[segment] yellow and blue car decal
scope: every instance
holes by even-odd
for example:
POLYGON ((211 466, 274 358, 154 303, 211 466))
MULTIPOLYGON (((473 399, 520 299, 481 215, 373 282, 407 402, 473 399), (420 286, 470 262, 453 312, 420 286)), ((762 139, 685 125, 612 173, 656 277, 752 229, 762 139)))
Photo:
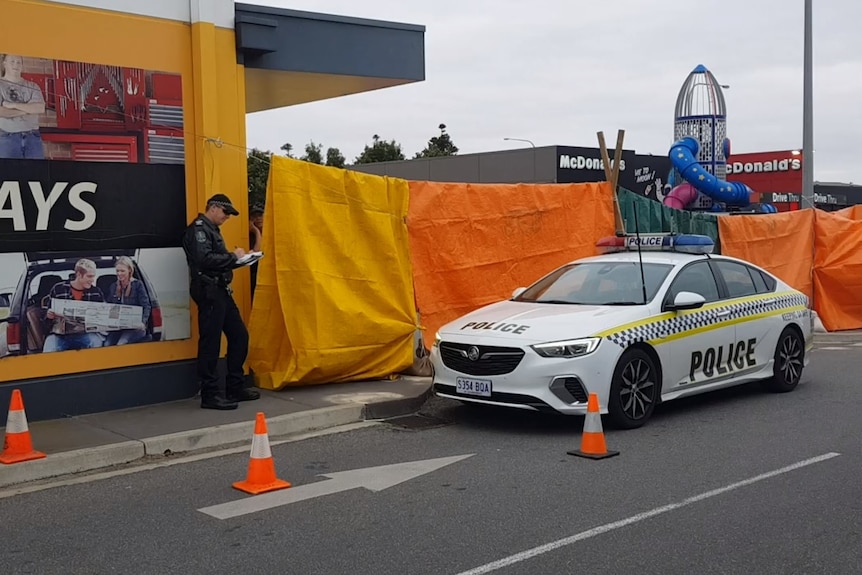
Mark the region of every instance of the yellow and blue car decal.
POLYGON ((673 340, 727 326, 772 316, 791 314, 808 310, 808 297, 794 290, 785 292, 762 294, 707 304, 696 310, 664 313, 599 332, 593 335, 605 338, 624 348, 639 342, 646 342, 654 345, 668 342, 673 340))

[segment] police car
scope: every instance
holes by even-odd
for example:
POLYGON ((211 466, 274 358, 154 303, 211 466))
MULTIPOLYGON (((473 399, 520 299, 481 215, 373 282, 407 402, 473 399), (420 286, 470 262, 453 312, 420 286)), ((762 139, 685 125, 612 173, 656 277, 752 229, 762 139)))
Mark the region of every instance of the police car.
POLYGON ((511 299, 485 306, 440 328, 431 350, 434 394, 462 401, 568 414, 586 414, 589 393, 597 393, 601 410, 617 428, 637 428, 646 423, 658 403, 759 380, 775 392, 789 392, 797 386, 812 346, 813 320, 807 296, 755 265, 735 258, 713 254, 715 244, 707 235, 647 235, 607 237, 597 243, 601 255, 580 259, 558 268, 529 287, 516 289, 511 299))

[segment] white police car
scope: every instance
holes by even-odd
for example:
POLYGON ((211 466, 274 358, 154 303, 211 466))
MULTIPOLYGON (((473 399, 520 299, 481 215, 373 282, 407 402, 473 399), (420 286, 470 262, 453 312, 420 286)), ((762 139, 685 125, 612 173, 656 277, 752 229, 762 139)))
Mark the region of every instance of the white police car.
POLYGON ((697 235, 644 235, 636 236, 613 236, 597 242, 603 254, 581 259, 558 268, 529 287, 516 289, 511 299, 486 306, 440 328, 431 350, 434 394, 470 402, 572 414, 586 414, 589 393, 597 393, 601 409, 618 428, 636 428, 646 423, 657 403, 761 379, 776 392, 792 391, 798 384, 812 345, 812 316, 807 297, 759 267, 738 259, 712 254, 714 245, 710 237, 697 235))

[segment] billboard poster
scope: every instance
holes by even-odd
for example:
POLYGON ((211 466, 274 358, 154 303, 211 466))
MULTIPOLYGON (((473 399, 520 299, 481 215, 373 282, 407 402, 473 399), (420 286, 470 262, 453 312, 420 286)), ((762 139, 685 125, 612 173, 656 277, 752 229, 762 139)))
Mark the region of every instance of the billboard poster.
POLYGON ((668 177, 671 167, 670 159, 666 156, 660 156, 633 154, 629 163, 629 170, 620 174, 619 185, 638 194, 660 202, 663 198, 665 187, 668 181, 668 177))
POLYGON ((731 154, 727 162, 727 181, 746 183, 756 194, 761 194, 759 201, 768 202, 767 197, 771 193, 800 194, 802 190, 802 164, 803 158, 801 152, 790 150, 752 153, 731 154))
POLYGON ((0 53, 0 363, 5 357, 184 339, 191 337, 187 268, 180 241, 186 221, 185 153, 183 135, 182 83, 179 74, 0 53))
MULTIPOLYGON (((666 183, 671 164, 668 157, 637 154, 633 151, 624 149, 621 154, 619 178, 619 185, 635 193, 654 199, 661 199, 661 193, 666 183)), ((568 183, 596 182, 605 180, 604 163, 601 158, 600 148, 567 147, 557 146, 557 183, 568 183)), ((608 153, 612 163, 616 149, 609 149, 608 153)))

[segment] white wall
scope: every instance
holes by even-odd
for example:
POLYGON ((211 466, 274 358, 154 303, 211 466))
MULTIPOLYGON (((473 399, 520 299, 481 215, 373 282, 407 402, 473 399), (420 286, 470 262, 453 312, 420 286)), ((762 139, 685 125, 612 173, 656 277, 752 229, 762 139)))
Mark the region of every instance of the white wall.
POLYGON ((48 3, 68 4, 91 8, 121 12, 125 13, 172 20, 190 23, 199 22, 210 22, 220 27, 234 29, 234 0, 52 0, 48 3))

